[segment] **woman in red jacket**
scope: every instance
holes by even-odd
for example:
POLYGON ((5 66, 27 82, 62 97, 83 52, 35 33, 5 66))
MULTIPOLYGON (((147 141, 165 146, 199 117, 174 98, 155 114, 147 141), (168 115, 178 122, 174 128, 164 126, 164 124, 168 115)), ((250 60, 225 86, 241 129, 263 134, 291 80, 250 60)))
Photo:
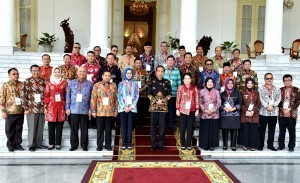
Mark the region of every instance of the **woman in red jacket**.
POLYGON ((47 82, 44 93, 44 101, 45 107, 46 121, 48 121, 48 125, 49 143, 48 150, 52 150, 56 147, 57 150, 61 149, 61 142, 63 126, 65 119, 66 121, 65 104, 65 98, 67 86, 68 84, 66 80, 62 79, 61 71, 59 68, 55 68, 51 77, 50 78, 50 82, 47 82))

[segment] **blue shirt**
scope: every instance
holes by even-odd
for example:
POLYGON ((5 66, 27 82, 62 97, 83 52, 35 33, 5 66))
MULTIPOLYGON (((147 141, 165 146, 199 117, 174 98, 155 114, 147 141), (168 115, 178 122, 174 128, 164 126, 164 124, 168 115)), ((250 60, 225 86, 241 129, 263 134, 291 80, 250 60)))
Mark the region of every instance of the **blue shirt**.
POLYGON ((81 81, 76 79, 69 81, 66 96, 66 110, 70 110, 72 114, 89 114, 90 111, 91 113, 91 95, 93 87, 93 83, 92 82, 87 80, 83 81, 81 81), (80 102, 76 102, 77 94, 82 94, 82 101, 80 102))
MULTIPOLYGON (((134 81, 128 81, 124 80, 118 84, 118 99, 119 103, 118 108, 118 112, 124 112, 124 108, 127 106, 131 106, 132 110, 131 111, 135 113, 137 113, 137 104, 139 96, 139 91, 138 82, 134 81), (127 97, 131 97, 131 103, 133 104, 127 105, 127 97)), ((145 105, 144 107, 146 107, 145 105)))
POLYGON ((209 72, 205 70, 203 70, 200 74, 200 75, 202 79, 202 88, 206 87, 205 86, 205 82, 206 78, 211 77, 213 80, 214 84, 214 88, 218 90, 220 90, 220 75, 217 71, 213 70, 214 71, 209 72))
POLYGON ((164 75, 163 77, 171 82, 172 96, 172 97, 176 97, 177 93, 177 90, 178 88, 181 84, 181 77, 180 72, 178 68, 174 67, 173 67, 172 71, 168 66, 165 69, 164 75))

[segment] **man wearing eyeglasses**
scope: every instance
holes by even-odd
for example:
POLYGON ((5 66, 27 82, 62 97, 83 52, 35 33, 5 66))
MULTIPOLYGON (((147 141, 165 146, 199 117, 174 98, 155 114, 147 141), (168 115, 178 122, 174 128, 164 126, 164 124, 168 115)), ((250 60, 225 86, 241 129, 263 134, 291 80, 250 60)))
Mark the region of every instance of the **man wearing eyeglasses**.
POLYGON ((162 65, 164 67, 168 66, 167 65, 166 61, 168 56, 169 56, 169 53, 167 52, 168 48, 168 43, 166 41, 162 41, 160 45, 161 51, 155 54, 155 58, 154 67, 155 70, 158 65, 162 65))
POLYGON ((80 53, 81 46, 80 43, 76 42, 75 44, 74 42, 73 49, 73 53, 71 55, 71 65, 73 65, 77 68, 79 68, 79 67, 87 62, 85 57, 81 54, 80 53))
POLYGON ((116 45, 112 45, 111 48, 111 52, 115 57, 114 61, 114 65, 117 65, 118 63, 119 58, 117 57, 118 51, 118 46, 116 45))
POLYGON ((95 54, 95 59, 96 63, 100 65, 101 67, 105 65, 106 65, 106 61, 104 57, 100 56, 101 52, 101 47, 99 46, 95 46, 93 50, 95 54))
POLYGON ((277 151, 277 149, 275 149, 273 145, 274 141, 274 137, 279 109, 278 106, 281 100, 281 92, 280 90, 277 86, 273 85, 273 77, 272 73, 266 73, 264 77, 265 83, 264 85, 260 86, 258 90, 259 92, 260 97, 261 105, 259 113, 261 115, 259 116, 260 132, 261 146, 258 147, 258 150, 262 151, 263 150, 265 137, 266 128, 268 125, 268 132, 267 149, 269 149, 273 151, 277 151))
POLYGON ((296 135, 295 128, 296 128, 296 124, 298 111, 298 107, 300 103, 300 91, 298 87, 292 86, 292 82, 293 78, 290 74, 284 74, 283 79, 284 87, 280 88, 281 92, 281 100, 279 104, 279 136, 278 140, 279 144, 278 150, 283 150, 285 147, 285 138, 286 128, 288 129, 289 133, 289 144, 288 142, 289 151, 292 152, 294 151, 296 135))
POLYGON ((238 70, 236 83, 235 90, 239 92, 245 90, 246 86, 246 79, 250 77, 255 81, 254 85, 254 89, 257 90, 258 88, 258 80, 257 73, 253 70, 251 70, 251 62, 249 59, 242 61, 242 65, 243 69, 239 71, 238 70))
POLYGON ((209 59, 205 61, 205 70, 203 70, 200 74, 202 81, 202 88, 206 87, 205 86, 205 82, 206 78, 212 77, 211 78, 213 79, 214 87, 215 89, 220 90, 220 76, 219 72, 213 69, 213 64, 214 64, 212 60, 210 59, 209 59))

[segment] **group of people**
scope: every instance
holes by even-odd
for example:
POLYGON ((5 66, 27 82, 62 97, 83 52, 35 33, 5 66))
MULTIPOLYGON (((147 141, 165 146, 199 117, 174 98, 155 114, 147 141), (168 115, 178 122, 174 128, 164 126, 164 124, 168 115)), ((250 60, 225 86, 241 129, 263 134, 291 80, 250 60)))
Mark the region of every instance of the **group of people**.
POLYGON ((283 76, 284 87, 280 88, 274 85, 272 72, 264 75, 265 84, 258 87, 258 80, 256 72, 251 69, 251 60, 242 61, 239 57, 240 52, 237 48, 233 52, 233 58, 229 59, 223 57, 221 47, 215 47, 215 56, 210 59, 203 55, 203 50, 201 46, 196 47, 197 55, 193 57, 191 53, 186 51, 184 46, 179 46, 179 57, 176 58, 168 53, 168 43, 163 41, 159 52, 153 55, 151 42, 146 42, 144 46, 145 53, 136 56, 132 55, 132 46, 128 45, 124 48, 126 53, 117 59, 118 47, 114 44, 105 59, 100 56, 101 50, 100 46, 95 46, 93 51, 88 51, 85 58, 80 52, 80 44, 75 42, 72 54, 63 55, 64 64, 55 68, 50 66, 51 58, 47 53, 42 56, 43 66, 33 65, 29 68, 32 75, 23 82, 19 82, 19 72, 15 67, 8 70, 9 81, 3 84, 0 95, 0 105, 3 117, 6 121, 5 130, 7 137, 7 147, 10 152, 25 149, 21 146, 24 117, 24 113, 27 117, 29 152, 38 149, 61 149, 62 134, 64 122, 68 121, 70 125, 70 151, 78 150, 79 144, 78 132, 80 128, 80 145, 84 151, 88 151, 88 128, 97 128, 97 152, 103 149, 112 150, 111 138, 117 115, 119 115, 122 132, 121 150, 133 149, 132 136, 132 130, 135 125, 135 118, 140 129, 144 127, 145 115, 150 111, 151 152, 157 149, 165 150, 165 127, 175 129, 176 116, 179 116, 180 140, 180 149, 185 150, 192 150, 191 143, 196 116, 200 116, 199 141, 199 146, 205 150, 212 150, 219 145, 219 131, 222 130, 223 144, 223 150, 227 150, 229 131, 231 136, 231 142, 230 146, 233 151, 237 151, 237 144, 243 145, 243 150, 263 150, 266 129, 268 125, 268 133, 267 148, 275 151, 284 149, 286 128, 289 132, 289 151, 294 151, 295 143, 295 129, 300 98, 300 90, 292 84, 292 76, 288 74, 283 76), (42 145, 45 120, 48 122, 49 146, 42 145), (279 118, 279 148, 274 148, 274 137, 277 118, 279 118), (157 123, 159 127, 158 136, 156 129, 157 123))

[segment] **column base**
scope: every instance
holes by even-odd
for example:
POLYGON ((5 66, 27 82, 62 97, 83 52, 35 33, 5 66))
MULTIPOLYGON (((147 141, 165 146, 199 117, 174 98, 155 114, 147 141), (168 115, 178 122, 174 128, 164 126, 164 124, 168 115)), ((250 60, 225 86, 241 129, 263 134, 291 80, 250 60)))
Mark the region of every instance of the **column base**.
POLYGON ((267 55, 261 55, 256 57, 257 60, 264 60, 269 63, 289 63, 290 61, 290 57, 289 55, 285 55, 281 54, 283 55, 266 54, 267 55))
POLYGON ((0 46, 0 55, 13 55, 14 53, 14 51, 22 51, 22 49, 18 47, 14 46, 0 46))

